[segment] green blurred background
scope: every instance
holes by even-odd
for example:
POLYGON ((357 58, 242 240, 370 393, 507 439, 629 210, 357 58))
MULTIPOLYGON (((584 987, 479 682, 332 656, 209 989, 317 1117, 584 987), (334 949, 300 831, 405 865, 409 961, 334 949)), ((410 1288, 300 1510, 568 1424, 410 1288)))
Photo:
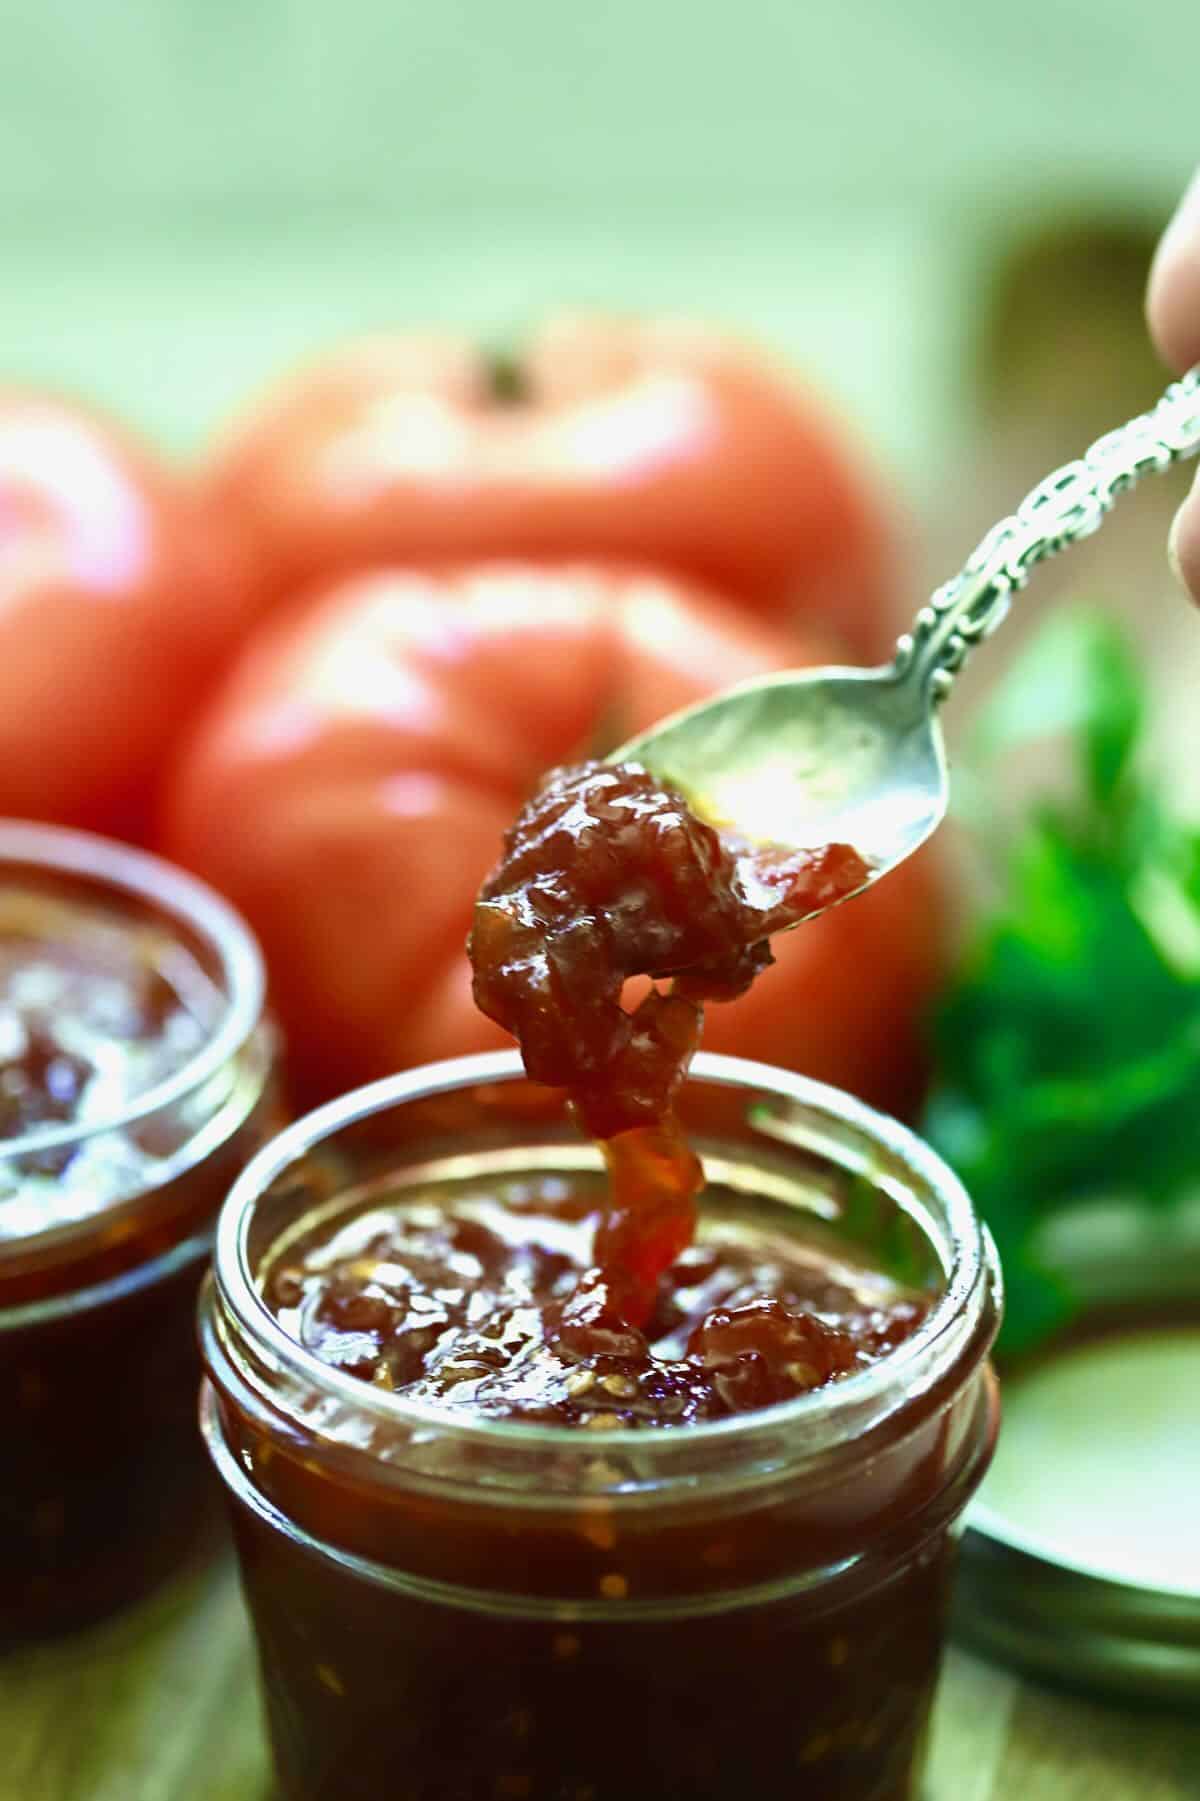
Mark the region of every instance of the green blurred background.
MULTIPOLYGON (((854 0, 818 7, 792 0, 611 0, 588 6, 541 0, 79 0, 5 0, 0 7, 0 330, 7 369, 86 387, 180 444, 188 442, 266 367, 341 329, 398 318, 459 317, 505 327, 557 298, 674 305, 732 316, 802 354, 896 459, 935 457, 961 419, 956 374, 980 282, 1013 238, 1067 210, 1160 220, 1200 150, 1200 25, 1194 0, 1005 0, 854 0)), ((936 485, 935 469, 905 472, 918 493, 936 485)))

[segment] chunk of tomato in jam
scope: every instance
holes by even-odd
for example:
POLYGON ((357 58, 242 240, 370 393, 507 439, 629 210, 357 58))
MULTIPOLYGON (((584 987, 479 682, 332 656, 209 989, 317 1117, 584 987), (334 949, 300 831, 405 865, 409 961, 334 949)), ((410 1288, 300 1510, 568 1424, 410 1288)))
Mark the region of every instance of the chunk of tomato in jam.
POLYGON ((675 1427, 752 1411, 823 1386, 877 1359, 918 1328, 927 1304, 883 1275, 848 1261, 832 1243, 706 1218, 700 1243, 682 1249, 653 1281, 636 1261, 642 1244, 608 1243, 605 1234, 621 1231, 599 1176, 580 1175, 569 1185, 556 1178, 492 1181, 444 1195, 376 1196, 369 1210, 324 1216, 293 1240, 264 1283, 264 1297, 287 1331, 328 1363, 367 1383, 460 1413, 567 1426, 675 1427), (646 1318, 640 1327, 624 1317, 638 1276, 647 1284, 635 1299, 646 1318))

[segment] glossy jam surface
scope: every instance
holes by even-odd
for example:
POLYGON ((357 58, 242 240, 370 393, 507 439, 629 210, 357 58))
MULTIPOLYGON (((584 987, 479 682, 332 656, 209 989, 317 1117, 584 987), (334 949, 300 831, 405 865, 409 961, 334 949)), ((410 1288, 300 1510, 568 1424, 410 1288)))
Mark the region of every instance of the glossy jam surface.
POLYGON ((146 1184, 153 1175, 157 1155, 152 1134, 102 1129, 134 1100, 185 1067, 207 1040, 219 1003, 214 986, 182 943, 164 927, 20 886, 0 885, 0 1146, 47 1127, 78 1126, 88 1131, 79 1143, 0 1165, 0 1241, 94 1212, 146 1184))
POLYGON ((506 837, 502 861, 480 889, 470 943, 476 1004, 517 1038, 531 1079, 566 1090, 584 1129, 606 1144, 612 1194, 597 1239, 585 1310, 590 1321, 648 1326, 659 1279, 691 1240, 702 1173, 677 1127, 673 1102, 701 1037, 704 1001, 735 999, 772 961, 768 937, 856 891, 869 873, 859 854, 845 844, 795 851, 741 845, 722 836, 640 766, 592 762, 551 772, 506 837), (639 976, 670 983, 665 990, 653 984, 629 1007, 625 985, 639 976))
POLYGON ((503 859, 480 890, 471 942, 477 1005, 518 1037, 531 1079, 568 1090, 586 1128, 599 1139, 663 1119, 699 1037, 701 1004, 707 999, 735 999, 771 961, 768 937, 860 887, 868 871, 855 851, 843 845, 796 852, 743 848, 727 841, 638 765, 590 763, 551 772, 506 837, 503 859), (671 978, 670 994, 652 990, 632 1012, 622 1006, 624 982, 633 977, 671 978))
POLYGON ((606 1211, 603 1186, 545 1177, 436 1200, 407 1200, 333 1217, 292 1239, 264 1280, 265 1298, 289 1333, 331 1365, 398 1394, 485 1416, 593 1428, 680 1426, 749 1411, 802 1394, 875 1361, 917 1329, 927 1305, 880 1274, 852 1264, 829 1246, 713 1219, 661 1278, 644 1328, 597 1321, 590 1306, 594 1240, 606 1211))

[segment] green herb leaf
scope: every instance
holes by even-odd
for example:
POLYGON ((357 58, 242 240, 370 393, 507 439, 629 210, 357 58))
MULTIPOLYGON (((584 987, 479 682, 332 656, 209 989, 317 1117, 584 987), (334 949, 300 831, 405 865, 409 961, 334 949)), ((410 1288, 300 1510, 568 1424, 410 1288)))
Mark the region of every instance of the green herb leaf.
POLYGON ((976 724, 972 754, 985 762, 1000 752, 1037 739, 1067 735, 1073 740, 1092 799, 1102 805, 1115 793, 1129 764, 1142 725, 1145 699, 1136 660, 1121 630, 1104 615, 1082 608, 1065 608, 1051 615, 997 689, 976 724))
POLYGON ((959 1172, 994 1231, 1009 1285, 1003 1347, 1024 1349, 1068 1320, 1076 1303, 1066 1273, 1047 1268, 1036 1253, 1039 1227, 1063 1208, 1114 1194, 1137 1196, 1145 1207, 1169 1206, 1195 1183, 1200 1166, 1200 834, 1173 819, 1136 764, 1145 697, 1133 653, 1113 625, 1091 613, 1069 610, 1054 617, 1011 672, 983 717, 976 740, 975 788, 1000 778, 996 754, 1056 730, 1070 734, 1079 778, 1074 796, 1039 805, 998 845, 1001 897, 978 930, 935 1021, 936 1076, 925 1119, 926 1134, 959 1172))

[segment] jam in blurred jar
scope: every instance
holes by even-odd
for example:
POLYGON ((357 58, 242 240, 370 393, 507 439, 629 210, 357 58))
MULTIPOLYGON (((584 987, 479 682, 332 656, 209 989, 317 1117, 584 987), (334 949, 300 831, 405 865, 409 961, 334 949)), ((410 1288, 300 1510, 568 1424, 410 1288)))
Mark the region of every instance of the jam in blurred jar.
POLYGON ((213 1518, 211 1478, 195 1430, 195 1296, 211 1252, 214 1218, 233 1178, 273 1127, 270 1035, 262 1020, 264 982, 260 954, 246 926, 216 895, 169 865, 115 843, 54 827, 0 820, 0 1641, 11 1642, 62 1631, 95 1620, 151 1587, 200 1545, 213 1518))
MULTIPOLYGON (((380 1244, 379 1222, 400 1207, 416 1220, 485 1217, 490 1195, 558 1195, 560 1207, 604 1180, 596 1151, 580 1142, 559 1101, 527 1083, 515 1054, 461 1060, 402 1075, 343 1098, 290 1127, 241 1176, 221 1217, 213 1276, 201 1300, 203 1430, 229 1497, 258 1651, 280 1795, 291 1801, 627 1801, 646 1795, 692 1801, 787 1795, 790 1801, 916 1801, 959 1520, 992 1454, 998 1407, 987 1355, 997 1324, 1000 1286, 990 1243, 951 1172, 910 1133, 838 1092, 756 1064, 697 1057, 680 1112, 708 1173, 698 1245, 721 1234, 753 1268, 758 1246, 793 1239, 801 1255, 923 1297, 912 1332, 875 1361, 794 1399, 699 1423, 644 1428, 599 1411, 572 1425, 477 1415, 455 1398, 405 1394, 352 1364, 383 1280, 402 1293, 413 1272, 371 1264, 327 1348, 338 1368, 304 1342, 304 1300, 290 1323, 273 1304, 304 1246, 310 1272, 330 1268, 329 1245, 380 1244)), ((457 1294, 475 1231, 411 1308, 457 1294)))

